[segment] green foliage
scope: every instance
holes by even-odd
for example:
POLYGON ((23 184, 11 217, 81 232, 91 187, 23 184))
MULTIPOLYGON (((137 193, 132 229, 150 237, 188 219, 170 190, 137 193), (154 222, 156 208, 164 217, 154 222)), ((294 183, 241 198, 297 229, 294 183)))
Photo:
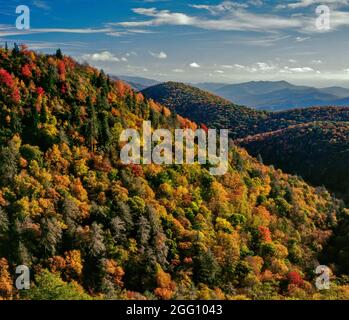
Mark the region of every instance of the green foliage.
POLYGON ((23 291, 23 297, 27 299, 34 300, 91 300, 91 297, 82 290, 78 285, 71 283, 67 283, 62 280, 59 275, 53 274, 46 270, 44 270, 41 274, 37 275, 35 281, 35 286, 27 291, 23 291))

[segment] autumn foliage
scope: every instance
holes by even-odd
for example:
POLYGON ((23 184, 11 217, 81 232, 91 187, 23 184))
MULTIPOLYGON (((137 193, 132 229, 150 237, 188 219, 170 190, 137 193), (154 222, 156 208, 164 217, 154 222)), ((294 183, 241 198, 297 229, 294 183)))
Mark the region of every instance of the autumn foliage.
POLYGON ((124 165, 120 159, 120 134, 124 128, 142 129, 143 120, 151 120, 153 128, 166 128, 173 132, 177 128, 198 128, 195 123, 171 111, 171 106, 162 105, 134 91, 122 81, 114 81, 102 71, 79 63, 57 51, 56 55, 41 55, 26 49, 7 51, 0 49, 0 295, 4 299, 230 299, 238 298, 257 299, 294 297, 295 293, 313 297, 314 293, 306 284, 310 282, 319 256, 337 225, 337 218, 347 213, 340 202, 331 197, 326 190, 318 190, 306 184, 303 180, 262 164, 238 147, 232 146, 229 156, 229 170, 225 176, 211 176, 206 166, 197 164, 180 166, 150 165, 124 165), (32 273, 32 288, 23 292, 14 288, 14 266, 28 264, 32 273), (287 290, 288 285, 297 286, 296 291, 287 290))

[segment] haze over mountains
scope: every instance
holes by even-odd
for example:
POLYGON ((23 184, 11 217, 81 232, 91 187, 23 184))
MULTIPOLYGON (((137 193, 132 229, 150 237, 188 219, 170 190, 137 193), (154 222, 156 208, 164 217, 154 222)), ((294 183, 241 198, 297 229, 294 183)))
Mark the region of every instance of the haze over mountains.
MULTIPOLYGON (((306 86, 298 86, 285 81, 253 81, 237 84, 213 83, 207 82, 199 83, 190 85, 215 94, 224 98, 238 105, 242 105, 261 110, 276 111, 287 110, 297 108, 305 108, 315 106, 349 106, 349 89, 337 86, 322 88, 317 88, 306 86)), ((118 76, 118 78, 127 82, 136 90, 141 91, 151 86, 161 83, 155 80, 139 77, 118 76)))
POLYGON ((284 81, 273 82, 265 81, 259 81, 257 82, 249 82, 240 84, 226 85, 213 90, 214 93, 223 97, 236 103, 263 110, 275 111, 316 106, 349 106, 349 89, 338 87, 332 87, 320 89, 306 86, 297 86, 284 81))

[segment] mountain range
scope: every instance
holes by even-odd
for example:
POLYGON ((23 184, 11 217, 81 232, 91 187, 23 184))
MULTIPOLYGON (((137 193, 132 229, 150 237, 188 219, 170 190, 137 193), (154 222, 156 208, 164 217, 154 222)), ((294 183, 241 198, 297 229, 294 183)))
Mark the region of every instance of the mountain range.
MULTIPOLYGON (((341 87, 336 87, 316 88, 308 86, 298 86, 285 81, 253 81, 237 84, 213 83, 208 82, 191 84, 190 85, 215 94, 224 98, 238 105, 242 105, 261 110, 276 111, 287 110, 297 108, 304 108, 316 106, 349 106, 349 89, 341 87)), ((139 77, 132 77, 120 76, 119 78, 127 82, 136 90, 140 91, 160 83, 160 81, 139 77)))

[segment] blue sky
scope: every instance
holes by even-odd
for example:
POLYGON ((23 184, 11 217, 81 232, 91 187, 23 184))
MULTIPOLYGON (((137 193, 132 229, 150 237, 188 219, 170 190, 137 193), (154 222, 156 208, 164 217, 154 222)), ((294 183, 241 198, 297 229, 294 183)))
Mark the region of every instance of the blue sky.
POLYGON ((291 0, 287 1, 249 0, 245 1, 201 0, 184 1, 180 0, 74 0, 50 1, 46 0, 0 0, 0 41, 25 43, 35 50, 52 53, 59 46, 65 53, 71 55, 80 61, 85 61, 112 74, 139 76, 161 80, 172 80, 190 82, 219 82, 234 83, 252 80, 287 80, 295 83, 319 86, 341 85, 349 87, 349 44, 348 40, 349 18, 349 0, 291 0), (16 6, 25 4, 30 8, 31 30, 20 31, 15 28, 16 6), (316 9, 321 3, 329 7, 330 30, 316 29, 317 14, 316 9))

